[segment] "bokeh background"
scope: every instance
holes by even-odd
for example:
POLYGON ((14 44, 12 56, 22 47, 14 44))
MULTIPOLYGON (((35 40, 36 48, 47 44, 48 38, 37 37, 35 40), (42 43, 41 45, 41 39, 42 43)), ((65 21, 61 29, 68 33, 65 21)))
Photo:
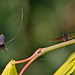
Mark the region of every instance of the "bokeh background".
MULTIPOLYGON (((32 55, 36 50, 36 49, 44 47, 51 46, 51 45, 59 43, 60 42, 47 42, 50 40, 57 37, 62 35, 63 33, 67 33, 71 34, 75 32, 75 1, 73 0, 0 0, 0 34, 4 34, 5 36, 5 43, 9 41, 9 40, 15 36, 20 26, 21 14, 21 8, 23 8, 24 12, 23 26, 22 24, 21 29, 17 37, 13 41, 8 44, 6 44, 6 47, 10 50, 0 50, 0 75, 1 73, 8 62, 12 59, 19 60, 24 59, 32 55)), ((26 70, 23 75, 53 75, 54 72, 64 63, 71 53, 73 53, 75 49, 75 44, 68 46, 64 48, 62 48, 49 52, 35 60, 26 70)), ((24 63, 16 65, 19 74, 20 71, 26 63, 24 63)))

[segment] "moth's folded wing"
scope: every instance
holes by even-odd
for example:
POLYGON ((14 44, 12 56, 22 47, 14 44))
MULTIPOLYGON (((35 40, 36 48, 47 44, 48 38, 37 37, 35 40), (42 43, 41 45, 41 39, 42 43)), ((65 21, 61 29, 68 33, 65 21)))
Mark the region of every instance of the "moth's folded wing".
POLYGON ((72 37, 75 37, 75 35, 68 35, 68 39, 72 39, 72 37))
POLYGON ((2 33, 0 36, 0 43, 4 44, 4 35, 2 33))
POLYGON ((55 38, 49 41, 50 42, 59 41, 63 40, 62 37, 62 36, 55 38))
POLYGON ((75 37, 75 35, 68 35, 71 37, 75 37))

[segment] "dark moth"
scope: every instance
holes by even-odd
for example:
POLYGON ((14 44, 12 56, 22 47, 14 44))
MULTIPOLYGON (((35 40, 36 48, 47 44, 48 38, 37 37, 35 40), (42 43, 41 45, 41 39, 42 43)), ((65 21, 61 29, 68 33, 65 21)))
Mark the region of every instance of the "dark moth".
POLYGON ((52 41, 63 41, 64 42, 68 40, 73 38, 74 36, 75 38, 75 35, 65 34, 67 33, 63 34, 63 35, 58 37, 51 40, 50 39, 50 43, 52 41))
POLYGON ((4 49, 4 50, 8 48, 5 48, 4 39, 4 35, 2 33, 0 36, 0 49, 4 49))

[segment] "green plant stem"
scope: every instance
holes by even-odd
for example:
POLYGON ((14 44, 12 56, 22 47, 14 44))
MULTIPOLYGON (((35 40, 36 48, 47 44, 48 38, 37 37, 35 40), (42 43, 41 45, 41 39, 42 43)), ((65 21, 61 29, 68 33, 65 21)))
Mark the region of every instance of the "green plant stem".
POLYGON ((23 73, 30 64, 38 57, 39 57, 39 54, 38 54, 26 64, 20 72, 19 75, 22 75, 23 73))
POLYGON ((17 61, 15 62, 16 64, 25 62, 29 60, 30 60, 24 67, 20 72, 19 75, 22 75, 23 73, 30 64, 38 57, 48 52, 56 49, 62 47, 75 43, 75 39, 61 43, 48 47, 44 48, 41 48, 37 49, 35 53, 30 57, 26 59, 25 58, 23 62, 23 60, 17 61))
POLYGON ((69 45, 75 43, 75 39, 68 41, 57 44, 49 47, 43 48, 41 51, 42 54, 44 54, 48 52, 56 49, 59 48, 69 45))
POLYGON ((40 56, 48 52, 56 49, 59 48, 69 45, 75 43, 75 39, 72 40, 64 42, 51 46, 43 48, 40 48, 36 50, 34 54, 30 57, 26 59, 23 60, 15 61, 15 64, 23 63, 28 61, 32 59, 39 53, 41 53, 40 56))
POLYGON ((40 49, 36 50, 34 54, 28 58, 27 58, 23 60, 15 61, 15 64, 23 63, 28 61, 32 59, 39 53, 40 53, 40 52, 42 48, 38 48, 40 49))

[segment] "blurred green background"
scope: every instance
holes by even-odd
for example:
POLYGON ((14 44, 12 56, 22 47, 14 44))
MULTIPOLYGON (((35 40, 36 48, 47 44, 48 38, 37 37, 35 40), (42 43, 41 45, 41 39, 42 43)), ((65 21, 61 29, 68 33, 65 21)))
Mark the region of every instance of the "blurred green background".
MULTIPOLYGON (((5 43, 9 41, 9 40, 15 36, 20 26, 21 14, 21 8, 23 8, 24 12, 23 11, 24 15, 23 24, 19 33, 15 40, 14 40, 5 46, 10 50, 8 51, 0 50, 0 75, 1 73, 8 62, 12 59, 19 60, 24 59, 32 55, 36 50, 36 49, 45 47, 50 46, 54 44, 60 43, 58 42, 47 42, 50 40, 57 37, 62 35, 64 33, 74 33, 75 31, 75 1, 73 0, 0 0, 0 34, 4 34, 5 36, 5 43)), ((68 46, 63 50, 63 48, 58 49, 45 54, 34 61, 26 70, 23 75, 53 75, 53 74, 66 60, 71 53, 74 52, 75 48, 75 44, 68 46)), ((24 63, 16 65, 19 74, 20 71, 26 63, 24 63)))

